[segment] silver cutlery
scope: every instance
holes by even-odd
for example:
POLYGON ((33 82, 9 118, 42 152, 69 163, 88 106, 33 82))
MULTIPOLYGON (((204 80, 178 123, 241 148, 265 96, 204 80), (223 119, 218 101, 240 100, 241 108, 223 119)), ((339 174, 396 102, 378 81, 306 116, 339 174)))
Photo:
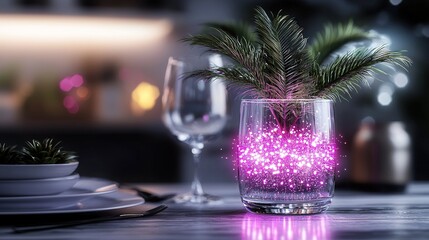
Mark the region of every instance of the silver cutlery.
POLYGON ((88 219, 79 220, 60 223, 45 225, 18 226, 13 227, 13 231, 16 233, 21 233, 39 231, 51 229, 68 227, 86 224, 110 221, 129 219, 145 217, 154 215, 166 209, 168 207, 165 205, 161 205, 143 212, 137 213, 122 214, 114 216, 100 217, 88 219))
POLYGON ((163 194, 157 194, 147 191, 141 189, 137 187, 128 187, 128 189, 134 190, 137 194, 145 200, 145 202, 151 202, 153 203, 158 202, 162 202, 170 199, 176 196, 177 195, 173 193, 163 194))

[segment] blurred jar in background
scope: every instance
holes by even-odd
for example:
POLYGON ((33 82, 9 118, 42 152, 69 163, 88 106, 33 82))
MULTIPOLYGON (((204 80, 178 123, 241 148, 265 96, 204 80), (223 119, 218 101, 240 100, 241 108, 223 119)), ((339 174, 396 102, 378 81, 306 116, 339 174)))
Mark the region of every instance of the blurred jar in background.
POLYGON ((410 147, 411 149, 411 142, 409 134, 406 131, 402 122, 392 122, 380 124, 376 123, 372 120, 363 120, 354 138, 352 151, 351 176, 351 181, 354 186, 361 190, 369 191, 390 192, 399 192, 405 190, 408 182, 411 180, 411 173, 412 169, 410 147))
POLYGON ((124 88, 118 76, 118 65, 114 63, 107 63, 101 67, 99 79, 97 79, 96 92, 96 115, 98 122, 109 123, 119 123, 125 121, 127 117, 127 105, 126 98, 124 94, 124 88))
POLYGON ((26 85, 19 84, 19 68, 16 66, 8 66, 0 69, 0 124, 8 124, 16 122, 19 118, 19 114, 23 99, 28 93, 28 89, 26 85))

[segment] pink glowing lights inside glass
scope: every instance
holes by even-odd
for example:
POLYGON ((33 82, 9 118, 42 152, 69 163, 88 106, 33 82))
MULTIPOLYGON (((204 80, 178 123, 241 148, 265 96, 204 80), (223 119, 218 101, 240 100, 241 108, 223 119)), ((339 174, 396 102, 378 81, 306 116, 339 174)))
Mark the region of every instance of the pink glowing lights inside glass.
POLYGON ((260 100, 243 100, 241 105, 240 132, 236 147, 236 159, 241 198, 246 208, 252 212, 256 212, 280 214, 311 214, 325 211, 333 198, 335 169, 337 164, 332 102, 328 100, 260 100))
POLYGON ((249 134, 241 140, 237 147, 241 182, 247 185, 249 184, 261 190, 254 193, 259 199, 273 199, 273 190, 277 198, 284 199, 303 199, 315 197, 307 194, 315 191, 316 196, 322 194, 329 197, 329 192, 324 192, 326 185, 332 183, 325 177, 334 175, 336 163, 336 148, 334 143, 326 140, 306 128, 298 129, 293 128, 286 132, 276 127, 268 129, 263 129, 258 132, 249 131, 249 134), (299 193, 307 193, 303 196, 299 193), (292 192, 296 194, 288 194, 292 192))

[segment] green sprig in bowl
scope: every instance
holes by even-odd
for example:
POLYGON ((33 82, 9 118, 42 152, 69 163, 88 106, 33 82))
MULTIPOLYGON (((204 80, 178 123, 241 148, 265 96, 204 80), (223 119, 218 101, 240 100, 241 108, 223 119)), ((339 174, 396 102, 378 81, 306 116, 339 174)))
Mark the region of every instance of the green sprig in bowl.
POLYGON ((22 150, 17 150, 15 146, 8 146, 4 144, 0 144, 0 196, 12 195, 16 196, 57 194, 70 188, 79 180, 79 175, 75 173, 79 163, 76 159, 77 157, 71 152, 65 151, 60 147, 60 143, 54 143, 52 139, 46 139, 42 141, 33 140, 26 143, 22 150))

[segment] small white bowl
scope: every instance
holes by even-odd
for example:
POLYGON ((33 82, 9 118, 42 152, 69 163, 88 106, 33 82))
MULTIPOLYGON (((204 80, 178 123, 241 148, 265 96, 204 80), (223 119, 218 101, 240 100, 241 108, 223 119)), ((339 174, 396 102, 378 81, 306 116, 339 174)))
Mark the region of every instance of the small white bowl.
POLYGON ((75 161, 75 162, 60 164, 0 164, 0 180, 9 180, 34 179, 51 178, 64 177, 69 175, 73 173, 77 169, 79 162, 75 161))
POLYGON ((80 177, 78 173, 70 176, 55 178, 34 179, 18 180, 0 180, 0 196, 34 196, 51 195, 60 193, 65 191, 73 187, 78 181, 80 177))

